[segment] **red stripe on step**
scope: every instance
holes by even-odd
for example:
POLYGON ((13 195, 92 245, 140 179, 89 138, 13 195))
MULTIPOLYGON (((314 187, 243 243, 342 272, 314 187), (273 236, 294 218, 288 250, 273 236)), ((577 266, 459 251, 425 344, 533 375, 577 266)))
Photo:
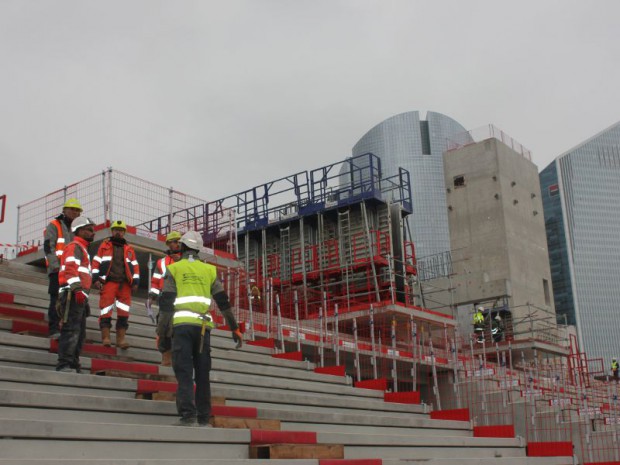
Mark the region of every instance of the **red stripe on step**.
MULTIPOLYGON (((81 351, 83 355, 85 353, 101 354, 110 355, 114 356, 117 355, 116 348, 112 347, 107 347, 97 344, 84 344, 81 351)), ((54 353, 58 353, 58 340, 50 339, 50 352, 54 353)))
POLYGON ((177 383, 172 382, 138 379, 137 384, 136 392, 139 394, 151 393, 156 392, 176 392, 177 388, 177 383))
POLYGON ((337 365, 339 366, 320 367, 316 367, 314 370, 315 373, 323 374, 327 374, 337 376, 345 376, 345 366, 341 365, 337 365))
POLYGON ((382 459, 319 459, 319 465, 383 465, 382 459))
POLYGON ((253 341, 248 341, 247 344, 261 347, 274 348, 275 346, 275 340, 272 338, 268 339, 264 339, 253 341))
POLYGON ((272 357, 280 359, 292 360, 297 361, 303 361, 303 356, 301 351, 297 352, 291 352, 287 353, 273 354, 272 357))
POLYGON ((416 391, 409 391, 407 392, 394 392, 390 393, 388 392, 384 393, 384 401, 387 402, 409 404, 420 404, 420 393, 416 391))
POLYGON ((366 389, 385 391, 387 388, 387 379, 383 378, 373 379, 368 380, 358 381, 354 383, 354 387, 366 389))
POLYGON ((272 444, 317 444, 317 433, 315 432, 276 431, 266 430, 251 430, 251 445, 272 444))
POLYGON ((30 310, 7 307, 0 306, 0 314, 15 317, 32 319, 33 320, 44 321, 45 315, 41 312, 34 311, 30 310))
POLYGON ((446 410, 432 411, 430 415, 431 419, 438 420, 447 420, 466 421, 470 421, 470 414, 469 409, 465 408, 461 409, 454 409, 446 410))
POLYGON ((13 294, 5 293, 0 292, 0 303, 6 303, 13 304, 14 302, 14 296, 13 294))
POLYGON ((477 426, 473 428, 474 437, 486 437, 509 438, 514 438, 515 434, 514 425, 492 425, 490 426, 477 426))
POLYGON ((531 442, 527 444, 527 456, 547 457, 554 456, 573 456, 573 447, 572 442, 531 442))
POLYGON ((102 371, 108 369, 113 370, 126 371, 138 373, 158 374, 158 366, 141 363, 133 363, 110 360, 92 359, 91 364, 91 372, 102 371))
POLYGON ((234 417, 247 418, 258 418, 257 408, 251 407, 223 406, 219 405, 212 405, 212 414, 216 416, 234 417))
POLYGON ((27 322, 13 320, 12 325, 12 333, 29 332, 33 332, 38 333, 43 335, 47 335, 49 330, 47 324, 42 324, 27 322))

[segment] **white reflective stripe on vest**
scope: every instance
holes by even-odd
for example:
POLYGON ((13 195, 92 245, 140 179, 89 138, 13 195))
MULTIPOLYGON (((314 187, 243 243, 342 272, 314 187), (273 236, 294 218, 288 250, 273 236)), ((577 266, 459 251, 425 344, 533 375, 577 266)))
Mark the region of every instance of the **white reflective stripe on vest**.
POLYGON ((185 310, 181 310, 174 313, 174 317, 180 317, 178 318, 187 317, 196 318, 201 320, 205 319, 208 321, 212 322, 213 320, 212 316, 209 313, 201 314, 185 310))
POLYGON ((190 303, 202 303, 208 305, 212 304, 211 303, 211 299, 208 298, 203 296, 186 296, 182 297, 175 298, 174 305, 178 305, 190 303))

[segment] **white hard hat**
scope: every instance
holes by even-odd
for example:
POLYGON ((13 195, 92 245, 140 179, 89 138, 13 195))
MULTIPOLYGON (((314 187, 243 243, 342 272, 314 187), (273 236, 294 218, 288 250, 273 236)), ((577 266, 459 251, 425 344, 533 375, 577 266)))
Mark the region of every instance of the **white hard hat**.
POLYGON ((479 311, 484 311, 484 307, 483 306, 479 306, 475 309, 479 311))
POLYGON ((252 283, 256 283, 256 280, 252 278, 250 278, 249 282, 252 283))
POLYGON ((180 242, 190 249, 198 251, 201 251, 203 247, 203 239, 200 233, 196 231, 188 231, 181 237, 180 242))
POLYGON ((71 224, 71 230, 74 234, 78 229, 89 225, 94 225, 95 223, 89 218, 82 216, 80 216, 73 220, 71 224))

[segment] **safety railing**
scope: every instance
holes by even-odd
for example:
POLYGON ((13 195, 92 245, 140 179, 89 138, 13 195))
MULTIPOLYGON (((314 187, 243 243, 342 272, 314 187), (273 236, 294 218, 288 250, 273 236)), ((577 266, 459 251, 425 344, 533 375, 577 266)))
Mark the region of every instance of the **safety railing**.
POLYGON ((191 229, 201 231, 205 239, 205 246, 234 253, 236 234, 234 227, 234 212, 228 209, 213 211, 207 210, 205 200, 177 191, 172 188, 164 187, 122 172, 109 168, 99 174, 67 186, 18 207, 17 243, 21 246, 37 246, 42 243, 43 232, 50 220, 59 215, 66 200, 70 198, 77 198, 83 208, 83 215, 89 217, 97 224, 104 224, 119 219, 136 228, 138 235, 156 238, 173 230, 184 232, 191 229))
POLYGON ((453 151, 472 144, 491 138, 497 139, 528 160, 531 161, 531 151, 524 147, 504 132, 493 125, 489 124, 466 132, 460 133, 450 137, 447 142, 447 151, 453 151))

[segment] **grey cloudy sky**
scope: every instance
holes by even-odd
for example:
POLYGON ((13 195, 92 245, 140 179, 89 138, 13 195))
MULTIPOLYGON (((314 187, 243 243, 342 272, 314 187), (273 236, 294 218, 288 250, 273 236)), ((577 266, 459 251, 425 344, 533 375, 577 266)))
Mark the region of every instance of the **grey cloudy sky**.
POLYGON ((15 241, 15 207, 110 167, 206 199, 219 198, 280 177, 335 162, 349 155, 354 144, 371 127, 390 116, 410 110, 435 111, 449 115, 470 130, 492 122, 533 152, 533 160, 541 169, 563 152, 620 120, 620 4, 617 0, 563 1, 431 0, 173 0, 0 0, 0 195, 7 194, 7 220, 0 227, 0 242, 15 241))

